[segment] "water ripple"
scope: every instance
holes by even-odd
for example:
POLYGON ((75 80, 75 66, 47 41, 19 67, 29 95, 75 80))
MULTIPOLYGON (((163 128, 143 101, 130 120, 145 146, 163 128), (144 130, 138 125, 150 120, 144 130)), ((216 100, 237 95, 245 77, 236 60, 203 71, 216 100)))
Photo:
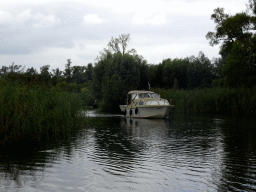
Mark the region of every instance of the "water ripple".
POLYGON ((37 156, 33 157, 21 156, 13 161, 15 166, 10 166, 11 163, 0 163, 0 191, 150 191, 256 191, 256 136, 237 129, 238 133, 230 127, 230 121, 226 119, 216 118, 180 115, 166 120, 129 119, 121 118, 115 115, 99 115, 95 112, 92 116, 92 123, 88 122, 88 126, 81 130, 77 135, 64 142, 59 148, 40 150, 37 156), (30 163, 24 164, 28 159, 30 163))

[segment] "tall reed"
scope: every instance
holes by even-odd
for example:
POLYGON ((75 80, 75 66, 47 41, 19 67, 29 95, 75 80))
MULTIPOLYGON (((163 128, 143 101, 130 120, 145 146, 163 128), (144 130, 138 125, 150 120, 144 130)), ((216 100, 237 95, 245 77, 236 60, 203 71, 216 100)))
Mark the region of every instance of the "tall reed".
POLYGON ((72 131, 72 127, 78 123, 80 118, 78 111, 82 109, 82 104, 81 97, 74 93, 62 92, 57 92, 46 86, 35 84, 31 85, 23 82, 18 79, 14 80, 7 77, 1 77, 0 80, 0 144, 11 143, 25 138, 35 140, 39 140, 44 136, 52 134, 60 135, 61 134, 65 134, 72 131))
POLYGON ((160 96, 169 100, 171 99, 175 100, 175 110, 185 112, 208 112, 213 113, 217 112, 232 113, 256 113, 256 87, 251 89, 247 88, 236 88, 238 89, 230 88, 214 88, 206 89, 184 90, 174 90, 156 89, 152 90, 162 95, 160 96))

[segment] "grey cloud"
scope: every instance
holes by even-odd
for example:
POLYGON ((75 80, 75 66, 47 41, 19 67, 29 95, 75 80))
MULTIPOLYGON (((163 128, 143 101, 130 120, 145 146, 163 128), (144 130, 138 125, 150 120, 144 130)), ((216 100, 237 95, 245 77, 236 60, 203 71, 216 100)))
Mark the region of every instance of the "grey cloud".
MULTIPOLYGON (((47 20, 42 23, 36 23, 32 18, 28 18, 21 23, 14 22, 10 22, 6 24, 2 24, 0 28, 0 54, 28 54, 32 52, 36 51, 44 47, 60 47, 71 48, 74 44, 74 40, 83 38, 96 39, 105 34, 107 34, 108 26, 105 25, 101 26, 87 26, 83 24, 83 19, 85 14, 90 12, 86 6, 82 5, 78 5, 64 4, 66 5, 52 6, 51 8, 45 7, 37 7, 31 10, 30 15, 27 15, 27 17, 39 17, 45 16, 45 18, 50 20, 51 25, 47 26, 47 20), (54 23, 54 19, 59 22, 54 23)), ((24 12, 24 10, 20 10, 20 13, 24 12)))
MULTIPOLYGON (((72 59, 77 57, 83 61, 93 62, 97 55, 107 44, 101 45, 98 41, 105 42, 112 37, 116 37, 123 33, 130 33, 131 41, 128 48, 135 48, 141 54, 139 50, 144 51, 145 59, 155 53, 154 50, 158 50, 157 55, 161 60, 165 59, 165 55, 170 53, 170 51, 160 50, 160 47, 169 47, 173 44, 177 45, 183 43, 190 43, 190 39, 204 44, 208 44, 205 38, 206 33, 210 30, 214 30, 214 22, 209 18, 197 16, 189 17, 191 16, 179 14, 178 17, 171 13, 166 15, 166 23, 163 25, 133 25, 132 21, 134 12, 123 14, 115 12, 99 7, 95 7, 84 4, 70 2, 58 3, 52 3, 37 5, 26 5, 21 6, 17 5, 9 9, 5 8, 4 10, 9 12, 16 16, 22 13, 26 10, 31 10, 30 13, 34 19, 26 19, 23 23, 13 22, 6 22, 0 25, 0 54, 3 58, 6 55, 11 55, 11 59, 21 58, 20 61, 25 62, 23 58, 29 60, 32 54, 34 58, 38 58, 36 53, 49 54, 46 48, 74 48, 81 42, 86 47, 83 52, 76 53, 77 47, 72 51, 67 51, 64 56, 72 59), (95 14, 105 22, 97 24, 87 24, 83 22, 84 16, 90 14, 95 14), (51 22, 47 26, 47 18, 51 22), (97 46, 92 44, 96 42, 93 40, 97 40, 97 46), (41 15, 45 20, 39 20, 41 15), (148 50, 148 47, 152 47, 153 50, 148 50), (26 55, 25 57, 17 56, 18 55, 26 55)), ((47 59, 48 55, 44 55, 46 59, 40 62, 46 64, 52 62, 53 57, 57 63, 62 56, 62 52, 56 54, 56 57, 52 55, 47 59)), ((39 58, 44 58, 41 54, 39 58)), ((174 49, 178 49, 176 46, 174 49)))

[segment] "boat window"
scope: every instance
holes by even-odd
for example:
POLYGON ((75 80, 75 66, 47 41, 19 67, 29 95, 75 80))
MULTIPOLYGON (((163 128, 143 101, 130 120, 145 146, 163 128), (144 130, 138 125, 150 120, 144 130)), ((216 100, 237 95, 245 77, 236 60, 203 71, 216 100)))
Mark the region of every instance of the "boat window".
POLYGON ((149 100, 151 101, 146 101, 146 104, 149 105, 158 105, 160 104, 156 101, 158 100, 149 100))
POLYGON ((158 101, 160 105, 169 105, 169 102, 166 100, 160 100, 158 101))
POLYGON ((136 106, 144 105, 144 102, 142 101, 138 102, 137 101, 136 106))
POLYGON ((132 94, 132 100, 138 99, 139 98, 137 94, 132 94))
POLYGON ((153 98, 160 98, 158 94, 154 93, 150 93, 150 97, 153 98))
POLYGON ((149 97, 148 93, 141 93, 140 95, 139 93, 139 98, 148 98, 149 97))

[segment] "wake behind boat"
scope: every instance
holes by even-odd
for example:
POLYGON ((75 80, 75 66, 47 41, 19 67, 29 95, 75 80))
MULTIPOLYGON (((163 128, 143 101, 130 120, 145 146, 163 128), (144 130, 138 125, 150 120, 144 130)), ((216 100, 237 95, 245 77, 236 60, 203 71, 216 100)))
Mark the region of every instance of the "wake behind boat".
POLYGON ((121 105, 119 106, 121 110, 121 111, 125 112, 125 116, 127 117, 146 118, 164 118, 170 115, 171 110, 174 106, 175 105, 170 105, 168 101, 167 100, 162 98, 157 94, 151 91, 134 90, 127 93, 127 105, 121 105))

